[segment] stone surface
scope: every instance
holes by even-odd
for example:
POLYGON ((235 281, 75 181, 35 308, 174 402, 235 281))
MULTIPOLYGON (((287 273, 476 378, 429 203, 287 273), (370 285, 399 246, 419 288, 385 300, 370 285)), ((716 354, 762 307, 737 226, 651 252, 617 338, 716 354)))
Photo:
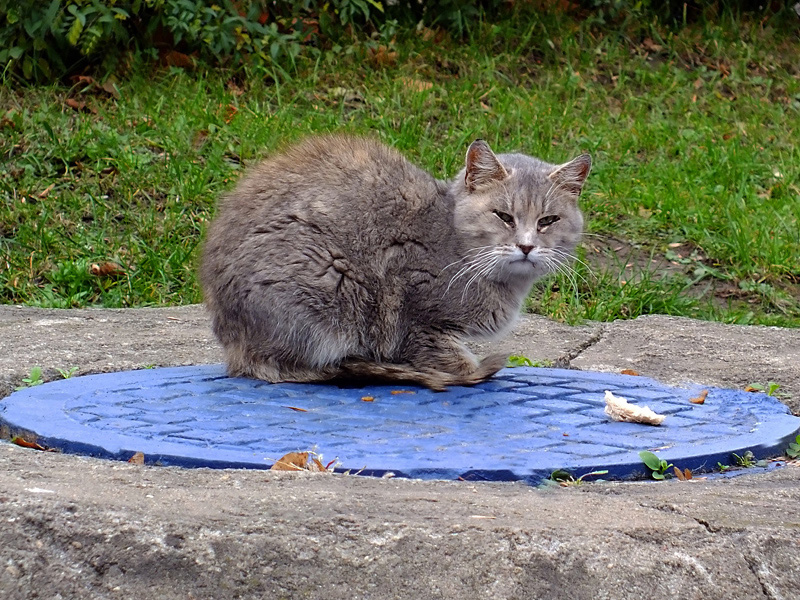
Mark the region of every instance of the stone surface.
MULTIPOLYGON (((800 468, 791 464, 767 474, 717 481, 599 484, 545 491, 518 484, 425 481, 249 471, 149 467, 29 450, 0 442, 0 597, 11 600, 26 598, 286 598, 353 599, 426 598, 713 599, 792 599, 800 597, 800 468)), ((660 380, 732 386, 772 379, 795 396, 785 401, 798 414, 800 331, 716 325, 666 317, 647 317, 628 322, 572 328, 537 318, 523 319, 518 330, 527 332, 501 345, 511 353, 609 372, 628 367, 660 380)), ((79 366, 82 374, 154 365, 179 365, 220 361, 201 308, 57 311, 0 307, 0 394, 6 395, 35 364, 54 379, 56 367, 79 366)))

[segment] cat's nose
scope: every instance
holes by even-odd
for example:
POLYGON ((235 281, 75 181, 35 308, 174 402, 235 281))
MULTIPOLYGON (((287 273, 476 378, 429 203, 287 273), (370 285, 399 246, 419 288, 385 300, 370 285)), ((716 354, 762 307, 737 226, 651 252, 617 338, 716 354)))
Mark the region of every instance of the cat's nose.
POLYGON ((533 249, 533 245, 526 245, 518 244, 518 248, 523 252, 523 254, 527 256, 533 249))

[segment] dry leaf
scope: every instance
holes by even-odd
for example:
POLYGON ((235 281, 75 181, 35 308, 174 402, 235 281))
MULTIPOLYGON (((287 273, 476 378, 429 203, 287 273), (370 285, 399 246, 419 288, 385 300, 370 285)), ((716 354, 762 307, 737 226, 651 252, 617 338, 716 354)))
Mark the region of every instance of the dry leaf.
POLYGON ((744 391, 749 392, 759 392, 763 391, 762 389, 751 386, 748 385, 748 386, 744 388, 744 391))
POLYGON ((189 69, 194 67, 194 61, 191 56, 174 50, 168 50, 161 55, 161 61, 168 66, 172 66, 189 69))
POLYGON ((285 408, 288 408, 294 411, 301 412, 308 412, 308 410, 303 408, 291 406, 285 406, 285 408))
POLYGON ((695 404, 704 404, 706 398, 708 394, 708 391, 709 390, 705 389, 701 391, 697 397, 690 398, 689 402, 695 404))
POLYGON ((86 111, 94 114, 98 113, 96 109, 91 107, 87 107, 86 102, 77 100, 72 98, 67 98, 64 103, 71 108, 78 111, 86 111))
POLYGON ((19 436, 16 436, 12 438, 11 442, 16 445, 23 447, 43 451, 47 449, 37 443, 29 441, 19 436))
POLYGON ((109 277, 125 275, 125 270, 118 264, 114 262, 108 261, 101 263, 93 263, 90 268, 90 273, 95 276, 100 277, 109 277))
POLYGON ((654 52, 660 52, 663 48, 662 46, 656 43, 649 37, 642 40, 642 47, 649 51, 654 52))
POLYGON ((604 411, 611 419, 623 422, 632 422, 653 425, 660 425, 667 415, 661 415, 656 413, 646 406, 642 407, 631 404, 623 397, 616 396, 609 391, 605 391, 605 398, 606 406, 604 411))
POLYGON ((309 452, 291 452, 278 459, 269 470, 284 471, 300 471, 306 469, 308 462, 309 452))
POLYGON ((414 78, 404 77, 400 77, 399 80, 405 87, 411 90, 416 92, 420 92, 428 90, 433 87, 433 83, 427 81, 421 80, 414 78))
POLYGON ((637 371, 630 369, 622 369, 620 372, 625 375, 635 376, 639 376, 639 374, 637 371))
POLYGON ((684 482, 685 478, 685 477, 682 471, 677 467, 673 467, 674 474, 676 478, 684 482))
POLYGON ((374 63, 379 66, 390 66, 396 64, 398 57, 398 52, 389 50, 386 46, 382 45, 375 49, 369 49, 369 53, 374 63))
POLYGON ((370 396, 364 396, 360 399, 364 402, 372 402, 374 401, 374 397, 370 396))
POLYGON ((145 461, 145 455, 141 452, 136 452, 126 461, 132 464, 143 465, 145 461))
POLYGON ((415 394, 416 392, 412 390, 392 390, 391 393, 392 395, 405 394, 415 394))
POLYGON ((694 81, 693 86, 695 90, 699 90, 704 84, 704 80, 702 78, 698 78, 694 81))
POLYGON ((55 187, 55 183, 51 183, 47 188, 38 194, 38 197, 43 199, 46 198, 53 189, 55 187))

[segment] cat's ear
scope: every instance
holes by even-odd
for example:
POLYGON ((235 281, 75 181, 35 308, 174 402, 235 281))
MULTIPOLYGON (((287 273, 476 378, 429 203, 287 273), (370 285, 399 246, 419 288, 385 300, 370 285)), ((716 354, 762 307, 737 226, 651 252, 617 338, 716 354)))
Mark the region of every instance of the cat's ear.
POLYGON ((488 145, 484 140, 478 139, 473 142, 469 147, 466 156, 466 166, 465 183, 468 190, 473 191, 478 188, 497 181, 501 181, 507 178, 508 174, 488 145))
POLYGON ((577 196, 580 192, 589 173, 591 168, 591 156, 588 154, 582 154, 569 162, 559 166, 548 175, 548 178, 552 180, 558 187, 568 192, 577 196))

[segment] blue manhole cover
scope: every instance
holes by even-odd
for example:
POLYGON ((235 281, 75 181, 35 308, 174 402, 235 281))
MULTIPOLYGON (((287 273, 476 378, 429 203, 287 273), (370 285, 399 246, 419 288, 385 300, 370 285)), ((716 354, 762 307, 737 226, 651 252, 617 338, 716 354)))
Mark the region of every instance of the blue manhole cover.
POLYGON ((314 450, 329 460, 338 458, 342 469, 376 476, 390 471, 401 477, 537 482, 559 468, 576 474, 608 468, 608 478, 631 478, 645 474, 638 452, 647 449, 680 467, 700 471, 731 462, 731 454, 752 450, 757 459, 779 455, 800 430, 800 422, 781 402, 763 394, 712 388, 702 406, 688 402, 701 388, 671 387, 643 377, 566 370, 530 368, 505 369, 489 382, 470 388, 456 386, 441 394, 413 386, 384 385, 350 388, 316 384, 274 384, 226 376, 222 366, 197 366, 111 373, 64 380, 17 392, 0 401, 0 421, 14 431, 35 432, 41 444, 71 452, 125 460, 140 450, 151 464, 191 466, 267 468, 287 452, 314 450), (612 421, 604 413, 605 390, 669 416, 660 427, 612 421))

